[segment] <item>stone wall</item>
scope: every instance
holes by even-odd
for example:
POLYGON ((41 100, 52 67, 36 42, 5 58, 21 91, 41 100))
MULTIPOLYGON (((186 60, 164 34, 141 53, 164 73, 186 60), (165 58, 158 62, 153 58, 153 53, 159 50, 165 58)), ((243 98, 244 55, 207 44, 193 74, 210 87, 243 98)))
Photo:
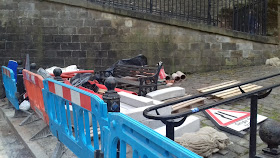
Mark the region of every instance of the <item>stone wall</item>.
MULTIPOLYGON (((26 53, 29 53, 32 61, 43 67, 55 66, 66 66, 71 64, 75 64, 82 68, 100 70, 104 69, 120 59, 133 57, 138 54, 144 54, 148 59, 149 65, 154 65, 159 61, 163 61, 166 71, 170 73, 179 70, 189 73, 201 71, 219 70, 225 68, 264 64, 266 59, 272 57, 280 55, 278 45, 273 44, 269 44, 219 35, 215 33, 210 33, 172 25, 160 23, 123 16, 75 6, 52 2, 35 0, 0 0, 0 65, 6 65, 9 59, 24 59, 26 53)), ((234 31, 233 34, 239 34, 234 31)))

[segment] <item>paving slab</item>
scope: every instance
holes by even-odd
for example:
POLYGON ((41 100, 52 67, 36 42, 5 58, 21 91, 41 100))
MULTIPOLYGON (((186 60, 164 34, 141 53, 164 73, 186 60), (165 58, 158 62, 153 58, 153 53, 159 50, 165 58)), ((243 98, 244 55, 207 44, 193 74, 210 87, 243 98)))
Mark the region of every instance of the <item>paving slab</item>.
POLYGON ((146 97, 156 100, 162 101, 165 100, 172 98, 181 97, 185 95, 185 88, 179 87, 170 87, 168 88, 161 89, 151 92, 147 93, 146 97))

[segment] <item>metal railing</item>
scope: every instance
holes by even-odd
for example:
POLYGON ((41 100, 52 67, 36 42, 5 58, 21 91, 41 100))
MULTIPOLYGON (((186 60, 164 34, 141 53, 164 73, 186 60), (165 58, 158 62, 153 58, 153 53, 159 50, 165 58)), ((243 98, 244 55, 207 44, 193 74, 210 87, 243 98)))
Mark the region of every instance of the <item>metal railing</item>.
POLYGON ((144 110, 143 115, 147 118, 157 120, 161 120, 166 126, 166 136, 174 141, 174 128, 179 126, 183 124, 187 117, 198 112, 206 110, 220 105, 229 103, 240 100, 246 98, 251 98, 250 113, 250 132, 249 157, 252 158, 256 157, 256 142, 257 120, 257 113, 258 99, 264 98, 268 96, 274 87, 275 88, 280 87, 280 83, 275 84, 245 93, 242 89, 241 86, 246 84, 263 80, 268 79, 274 77, 280 76, 280 72, 272 75, 252 80, 236 84, 222 88, 196 95, 161 104, 151 107, 144 110), (183 112, 169 115, 152 115, 148 112, 155 111, 159 110, 158 109, 176 104, 185 101, 200 97, 208 96, 208 95, 229 89, 235 87, 239 87, 242 94, 210 104, 206 105, 183 112), (179 117, 182 119, 178 122, 179 117), (177 118, 177 121, 173 120, 177 118))
POLYGON ((215 26, 247 33, 259 35, 266 35, 267 13, 267 0, 86 0, 91 2, 107 6, 110 6, 123 9, 142 13, 174 18, 184 21, 188 21, 198 23, 215 26))

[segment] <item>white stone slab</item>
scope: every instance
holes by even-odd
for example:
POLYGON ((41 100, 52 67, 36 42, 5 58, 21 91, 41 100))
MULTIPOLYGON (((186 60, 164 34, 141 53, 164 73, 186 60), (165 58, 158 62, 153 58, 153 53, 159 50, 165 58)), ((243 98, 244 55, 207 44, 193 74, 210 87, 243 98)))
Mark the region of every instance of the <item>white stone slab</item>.
MULTIPOLYGON (((175 127, 175 131, 173 132, 175 132, 174 136, 176 137, 180 137, 185 133, 190 133, 198 131, 200 128, 200 119, 198 117, 194 116, 189 116, 181 126, 177 127, 175 127)), ((156 131, 164 136, 166 135, 166 127, 164 126, 161 127, 154 130, 156 131)))
POLYGON ((151 92, 146 95, 146 97, 156 100, 160 100, 160 101, 176 97, 181 97, 185 95, 185 89, 181 87, 170 87, 168 88, 162 89, 151 92))
POLYGON ((141 123, 153 129, 155 129, 159 128, 163 126, 165 127, 165 124, 163 123, 159 120, 156 120, 149 119, 141 121, 141 123))
MULTIPOLYGON (((132 106, 122 103, 121 104, 121 112, 140 122, 145 121, 143 120, 148 120, 146 119, 148 118, 144 117, 143 112, 146 108, 153 106, 154 106, 154 105, 144 106, 146 107, 133 108, 132 106)), ((171 106, 167 107, 163 107, 165 108, 158 109, 159 114, 162 115, 170 115, 172 110, 171 106)), ((151 111, 150 114, 154 115, 158 115, 156 113, 156 111, 151 111)), ((159 104, 163 102, 155 101, 155 105, 159 104)))
POLYGON ((153 105, 153 101, 152 99, 141 96, 139 96, 131 94, 124 92, 118 92, 118 93, 120 96, 120 102, 136 107, 144 107, 149 105, 153 105))

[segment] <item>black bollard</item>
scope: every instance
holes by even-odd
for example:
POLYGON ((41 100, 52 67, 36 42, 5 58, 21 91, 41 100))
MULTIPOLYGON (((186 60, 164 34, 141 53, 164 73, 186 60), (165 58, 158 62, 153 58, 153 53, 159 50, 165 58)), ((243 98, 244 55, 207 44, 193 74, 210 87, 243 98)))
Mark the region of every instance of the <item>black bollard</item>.
POLYGON ((280 155, 280 150, 278 146, 280 145, 280 123, 274 120, 270 119, 268 120, 266 120, 260 127, 259 131, 259 135, 263 142, 264 141, 268 146, 268 147, 263 149, 263 152, 267 154, 274 155, 280 155))
MULTIPOLYGON (((103 98, 102 96, 104 102, 107 103, 107 108, 108 112, 120 112, 120 98, 119 94, 115 91, 115 88, 117 84, 115 78, 111 76, 105 80, 105 85, 107 89, 107 91, 103 94, 103 98)), ((117 158, 121 157, 120 156, 120 141, 118 141, 117 146, 117 158)))
POLYGON ((111 76, 109 77, 105 80, 105 85, 107 89, 107 90, 104 94, 102 98, 103 98, 104 102, 107 103, 107 108, 108 112, 120 112, 120 98, 119 94, 115 91, 115 88, 117 84, 114 78, 114 77, 111 76))
POLYGON ((30 71, 34 73, 37 73, 36 67, 36 63, 31 63, 30 66, 30 71))
POLYGON ((55 68, 53 71, 53 73, 55 77, 54 78, 56 81, 63 82, 63 80, 61 76, 62 72, 63 71, 59 68, 55 68))

